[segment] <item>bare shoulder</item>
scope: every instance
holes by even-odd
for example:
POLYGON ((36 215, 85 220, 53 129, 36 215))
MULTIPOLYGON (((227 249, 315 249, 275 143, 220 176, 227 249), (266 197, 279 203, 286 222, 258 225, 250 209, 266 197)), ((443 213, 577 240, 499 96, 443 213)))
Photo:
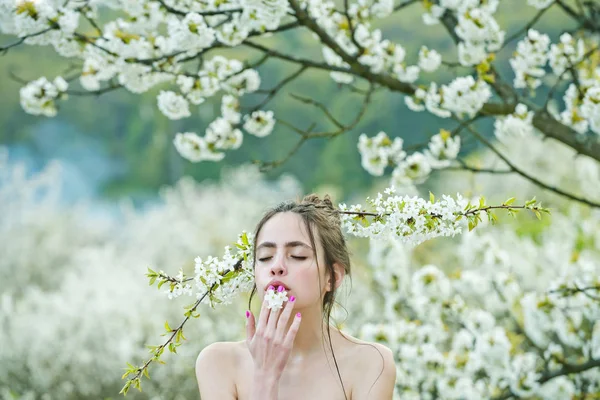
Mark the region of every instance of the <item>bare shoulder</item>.
POLYGON ((353 367, 353 377, 352 400, 392 400, 396 377, 396 367, 393 352, 386 346, 380 343, 363 341, 344 333, 344 336, 352 342, 352 345, 348 345, 346 353, 349 361, 353 367))
POLYGON ((237 395, 234 381, 236 370, 237 360, 240 354, 240 342, 215 342, 204 348, 199 354, 196 360, 195 371, 201 397, 203 400, 220 399, 235 399, 237 395))

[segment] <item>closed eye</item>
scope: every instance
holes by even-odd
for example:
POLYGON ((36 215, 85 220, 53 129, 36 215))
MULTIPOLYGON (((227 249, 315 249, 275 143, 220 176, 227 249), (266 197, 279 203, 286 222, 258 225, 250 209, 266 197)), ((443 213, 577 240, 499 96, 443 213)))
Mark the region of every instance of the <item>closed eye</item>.
POLYGON ((304 256, 290 256, 293 258, 299 260, 305 260, 308 258, 304 256))
POLYGON ((271 256, 267 256, 269 257, 264 257, 257 259, 261 262, 267 261, 273 257, 271 256))

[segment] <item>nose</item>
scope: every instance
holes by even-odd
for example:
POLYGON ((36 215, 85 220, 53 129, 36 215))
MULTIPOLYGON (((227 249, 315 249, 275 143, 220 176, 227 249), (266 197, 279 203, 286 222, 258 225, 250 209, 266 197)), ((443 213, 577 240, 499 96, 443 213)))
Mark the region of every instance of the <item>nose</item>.
POLYGON ((287 274, 287 268, 284 261, 284 257, 279 256, 276 260, 272 265, 270 269, 270 272, 271 276, 283 276, 287 274))

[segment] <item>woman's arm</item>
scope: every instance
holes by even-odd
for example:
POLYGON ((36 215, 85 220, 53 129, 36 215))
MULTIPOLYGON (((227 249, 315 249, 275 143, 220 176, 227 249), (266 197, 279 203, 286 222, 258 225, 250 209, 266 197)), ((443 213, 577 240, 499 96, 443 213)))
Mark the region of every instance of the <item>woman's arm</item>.
POLYGON ((232 346, 228 343, 218 342, 205 347, 200 353, 196 361, 195 369, 201 400, 237 400, 237 395, 233 378, 235 365, 233 361, 232 346))

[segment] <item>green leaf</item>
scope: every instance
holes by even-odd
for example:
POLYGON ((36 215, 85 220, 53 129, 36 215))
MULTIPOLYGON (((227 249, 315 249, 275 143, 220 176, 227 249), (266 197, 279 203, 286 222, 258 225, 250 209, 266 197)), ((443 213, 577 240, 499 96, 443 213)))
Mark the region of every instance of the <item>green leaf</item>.
POLYGON ((121 394, 121 393, 125 395, 123 396, 126 396, 131 384, 131 381, 128 381, 124 386, 119 393, 121 394))
POLYGON ((535 204, 536 202, 536 198, 535 196, 530 200, 525 203, 526 208, 527 207, 529 207, 535 204))
POLYGON ((171 332, 173 331, 170 326, 169 327, 168 321, 166 321, 164 326, 167 332, 171 332))
POLYGON ((435 197, 433 193, 431 192, 429 192, 430 201, 431 203, 435 203, 435 197))
POLYGON ((157 288, 160 289, 162 285, 163 285, 168 281, 164 280, 162 280, 158 283, 157 288))
POLYGON ((483 196, 481 196, 479 200, 479 208, 483 208, 485 205, 485 197, 483 196))
POLYGON ((505 206, 509 206, 513 204, 516 199, 515 197, 510 197, 512 198, 507 199, 504 203, 505 206))

